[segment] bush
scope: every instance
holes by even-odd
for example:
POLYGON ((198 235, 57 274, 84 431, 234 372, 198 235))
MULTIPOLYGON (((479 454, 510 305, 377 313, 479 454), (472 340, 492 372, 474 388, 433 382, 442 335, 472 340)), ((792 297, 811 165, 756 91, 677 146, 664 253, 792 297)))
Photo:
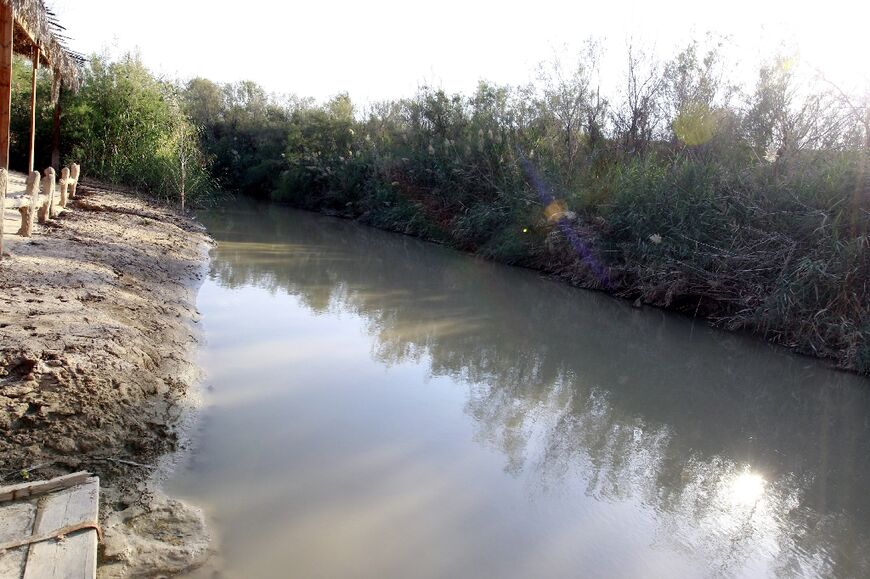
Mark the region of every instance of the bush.
MULTIPOLYGON (((166 199, 203 203, 216 189, 209 172, 208 161, 201 151, 196 129, 179 104, 177 90, 172 84, 161 81, 148 71, 136 55, 129 54, 115 62, 104 56, 93 56, 82 70, 82 87, 78 93, 63 91, 61 99, 62 121, 61 160, 62 164, 80 162, 86 175, 111 183, 127 185, 166 199)), ((26 169, 29 150, 30 87, 31 65, 26 60, 16 59, 14 66, 12 122, 13 139, 10 154, 11 165, 21 170, 26 169)), ((38 72, 37 102, 36 167, 48 167, 51 163, 52 133, 54 108, 49 100, 51 81, 49 71, 38 72)))
MULTIPOLYGON (((95 55, 84 68, 82 90, 63 94, 63 162, 82 162, 89 176, 146 190, 159 197, 197 204, 208 202, 218 187, 358 219, 371 225, 433 240, 493 259, 545 270, 579 284, 708 318, 721 327, 750 330, 802 352, 834 359, 840 366, 870 374, 870 95, 851 95, 832 87, 796 86, 794 60, 778 57, 761 67, 756 87, 742 95, 725 82, 718 50, 692 44, 667 63, 656 63, 638 52, 630 53, 626 93, 607 99, 594 84, 599 53, 593 42, 577 67, 543 69, 536 84, 516 88, 482 83, 467 97, 423 87, 411 98, 374 105, 363 115, 344 93, 321 105, 299 98, 280 101, 252 82, 221 85, 197 78, 182 86, 157 79, 132 53, 115 61, 95 55)), ((12 166, 24 167, 28 152, 30 64, 18 58, 14 65, 12 166)), ((50 164, 53 107, 42 97, 37 112, 37 165, 50 164)), ((44 71, 38 75, 38 93, 48 95, 51 78, 44 71)))
POLYGON ((536 84, 516 88, 481 83, 472 95, 454 95, 424 87, 410 98, 375 105, 362 115, 345 94, 321 105, 296 98, 283 105, 250 84, 220 86, 199 79, 187 86, 190 116, 203 122, 201 145, 215 160, 223 184, 228 188, 362 220, 375 226, 432 239, 497 260, 543 269, 575 283, 711 319, 722 327, 754 331, 797 350, 835 359, 842 367, 868 372, 870 184, 867 178, 870 155, 870 94, 860 98, 831 87, 796 86, 793 59, 777 58, 761 67, 756 86, 742 93, 727 83, 719 50, 694 43, 664 64, 636 51, 629 54, 626 91, 608 99, 595 84, 599 50, 592 43, 577 66, 543 68, 536 84))

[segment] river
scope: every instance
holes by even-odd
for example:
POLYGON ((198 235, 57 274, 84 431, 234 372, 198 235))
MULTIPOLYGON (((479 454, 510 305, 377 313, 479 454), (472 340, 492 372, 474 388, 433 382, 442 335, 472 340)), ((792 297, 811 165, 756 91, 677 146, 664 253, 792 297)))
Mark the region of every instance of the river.
POLYGON ((222 577, 462 578, 870 576, 870 382, 748 337, 708 329, 704 323, 550 281, 531 271, 494 264, 434 245, 341 220, 268 205, 208 211, 200 217, 216 240, 210 273, 197 298, 204 330, 205 405, 188 457, 168 484, 169 491, 203 507, 215 531, 222 577))

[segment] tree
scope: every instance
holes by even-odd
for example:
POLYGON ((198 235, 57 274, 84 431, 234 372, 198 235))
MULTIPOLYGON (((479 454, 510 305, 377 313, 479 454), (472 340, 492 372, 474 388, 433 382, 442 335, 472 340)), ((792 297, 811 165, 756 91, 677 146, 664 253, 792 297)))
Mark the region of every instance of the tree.
POLYGON ((656 133, 664 113, 661 100, 665 85, 660 66, 648 53, 629 45, 625 87, 621 105, 613 112, 613 120, 617 135, 625 151, 631 154, 644 152, 656 133))
POLYGON ((201 155, 197 141, 190 136, 193 126, 180 100, 177 87, 154 76, 143 64, 137 54, 130 53, 117 60, 95 55, 88 62, 83 72, 82 87, 78 93, 66 93, 64 129, 65 158, 86 163, 89 174, 109 182, 127 184, 163 197, 180 198, 185 205, 193 194, 204 193, 211 185, 205 177, 205 158, 201 155))
POLYGON ((698 145, 708 141, 715 134, 718 122, 717 104, 720 98, 725 103, 730 98, 733 88, 722 86, 721 42, 709 47, 703 55, 698 54, 701 48, 696 40, 682 50, 665 68, 664 77, 674 138, 686 145, 698 145))

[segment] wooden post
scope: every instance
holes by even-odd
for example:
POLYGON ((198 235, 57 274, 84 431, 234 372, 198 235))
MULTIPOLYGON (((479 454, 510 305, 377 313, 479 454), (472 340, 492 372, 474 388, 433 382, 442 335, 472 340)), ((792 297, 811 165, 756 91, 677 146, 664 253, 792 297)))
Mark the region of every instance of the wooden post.
POLYGON ((71 199, 76 197, 77 187, 80 176, 80 165, 76 163, 71 164, 70 177, 70 187, 69 191, 71 199))
POLYGON ((61 100, 62 82, 56 69, 53 76, 53 83, 57 83, 57 87, 53 87, 52 94, 56 99, 53 117, 52 146, 52 153, 51 164, 56 172, 61 170, 60 163, 61 116, 61 100))
POLYGON ((38 172, 34 171, 29 174, 26 184, 26 196, 29 197, 29 205, 25 205, 19 208, 21 215, 21 227, 18 232, 18 235, 29 238, 32 234, 33 225, 35 220, 39 202, 39 194, 40 176, 38 172))
POLYGON ((70 168, 64 167, 61 171, 61 176, 59 182, 60 197, 60 201, 61 205, 65 207, 68 201, 68 191, 70 176, 70 168))
POLYGON ((7 190, 7 170, 4 168, 0 168, 0 260, 3 256, 3 227, 5 219, 5 202, 7 190))
MULTIPOLYGON (((51 197, 48 196, 48 191, 45 191, 45 200, 44 198, 40 204, 39 193, 39 185, 36 186, 36 195, 38 211, 36 213, 36 220, 40 223, 45 223, 51 215, 51 197)), ((38 175, 39 175, 39 171, 33 171, 38 175)), ((39 183, 39 179, 37 179, 36 183, 39 183)))
POLYGON ((7 190, 8 176, 7 172, 9 161, 11 94, 11 83, 13 52, 13 38, 14 22, 12 5, 10 1, 0 2, 0 260, 3 256, 3 227, 5 219, 5 199, 7 190))
POLYGON ((45 179, 43 182, 43 188, 48 198, 46 202, 48 209, 47 214, 48 218, 53 219, 59 215, 61 204, 55 200, 55 189, 56 175, 54 170, 52 167, 48 167, 45 171, 45 179))
POLYGON ((36 119, 36 98, 37 74, 39 67, 39 63, 41 52, 39 45, 33 47, 33 58, 32 75, 31 90, 30 142, 29 150, 28 173, 33 172, 34 168, 36 119))
POLYGON ((13 53, 13 36, 14 22, 12 4, 11 0, 0 1, 0 168, 8 169, 9 165, 11 90, 11 84, 13 53))

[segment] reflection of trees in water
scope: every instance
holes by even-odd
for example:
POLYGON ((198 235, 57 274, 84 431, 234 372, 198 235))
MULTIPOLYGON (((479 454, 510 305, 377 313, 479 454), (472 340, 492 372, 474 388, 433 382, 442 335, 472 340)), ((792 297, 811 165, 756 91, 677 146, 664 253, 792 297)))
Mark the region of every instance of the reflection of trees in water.
POLYGON ((212 263, 212 277, 229 288, 249 284, 296 295, 311 311, 348 310, 362 317, 374 339, 374 357, 387 364, 426 358, 432 373, 470 383, 466 411, 478 424, 477 440, 505 453, 508 473, 533 475, 541 491, 584 483, 584 493, 607 501, 635 501, 656 511, 663 542, 701 556, 723 571, 742 569, 756 552, 776 554, 779 573, 787 575, 824 571, 843 576, 870 573, 868 529, 870 501, 862 490, 870 481, 870 402, 863 379, 824 370, 818 365, 735 335, 720 334, 655 311, 638 311, 609 298, 538 280, 528 272, 500 267, 408 239, 325 218, 274 208, 260 208, 256 220, 248 213, 207 215, 207 225, 222 242, 212 263), (764 477, 763 499, 742 504, 732 496, 746 464, 764 477))

